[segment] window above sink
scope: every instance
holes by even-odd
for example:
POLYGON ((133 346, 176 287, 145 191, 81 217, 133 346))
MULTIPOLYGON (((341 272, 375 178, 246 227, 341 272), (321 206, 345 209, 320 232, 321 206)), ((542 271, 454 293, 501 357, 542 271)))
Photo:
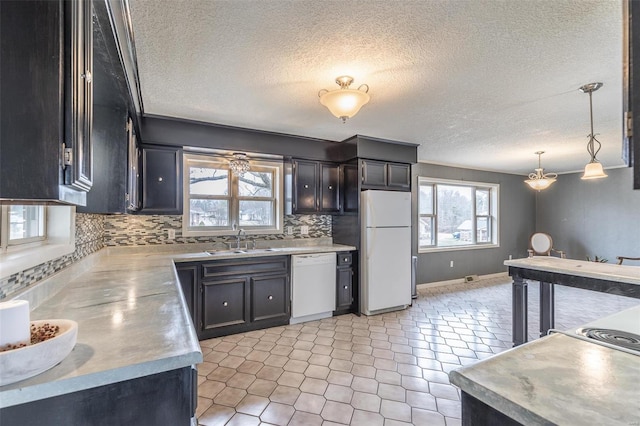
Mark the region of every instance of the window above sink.
POLYGON ((267 234, 282 233, 283 213, 282 203, 283 183, 283 161, 257 159, 249 157, 249 170, 240 176, 232 171, 229 166, 229 159, 225 156, 218 155, 184 154, 184 191, 183 236, 237 235, 239 228, 250 234, 267 234))

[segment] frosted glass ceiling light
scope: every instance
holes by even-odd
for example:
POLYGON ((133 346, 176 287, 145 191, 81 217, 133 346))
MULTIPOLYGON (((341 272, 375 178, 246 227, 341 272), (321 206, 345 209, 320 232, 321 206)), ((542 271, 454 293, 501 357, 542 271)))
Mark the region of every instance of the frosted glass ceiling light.
POLYGON ((245 153, 233 153, 233 159, 230 160, 229 165, 230 170, 235 174, 239 176, 243 176, 250 168, 250 164, 245 153))
POLYGON ((344 124, 347 119, 352 117, 358 113, 362 106, 369 102, 370 98, 368 94, 369 86, 364 83, 356 89, 350 89, 349 87, 353 82, 353 78, 349 76, 339 76, 335 81, 341 88, 331 91, 323 89, 318 92, 321 104, 328 108, 331 113, 336 117, 342 119, 344 124))
POLYGON ((543 190, 547 188, 553 183, 557 180, 557 173, 551 173, 543 174, 544 170, 541 166, 541 156, 545 151, 538 151, 534 153, 537 154, 539 158, 539 167, 535 169, 535 173, 529 174, 529 179, 524 181, 532 188, 539 191, 543 190))
POLYGON ((592 93, 602 87, 603 83, 599 82, 586 84, 580 87, 581 92, 589 94, 590 110, 590 118, 591 132, 588 136, 589 140, 587 144, 587 150, 591 157, 590 162, 585 167, 584 173, 581 179, 586 180, 603 178, 607 177, 600 162, 596 158, 597 153, 601 150, 601 143, 596 138, 593 129, 593 116, 592 97, 592 93), (595 145, 597 142, 597 149, 595 149, 595 145))

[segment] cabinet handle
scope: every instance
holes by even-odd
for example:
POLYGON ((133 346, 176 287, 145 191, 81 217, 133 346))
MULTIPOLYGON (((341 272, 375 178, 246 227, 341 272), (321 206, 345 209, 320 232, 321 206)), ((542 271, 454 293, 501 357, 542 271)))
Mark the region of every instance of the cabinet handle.
POLYGON ((228 305, 228 302, 225 301, 221 304, 225 307, 229 306, 228 305))
POLYGON ((332 184, 331 186, 330 184, 328 187, 329 190, 332 190, 333 188, 332 184))
POLYGON ((92 76, 91 72, 87 71, 85 73, 81 74, 81 77, 86 80, 87 83, 92 83, 92 76))
POLYGON ((163 177, 159 177, 158 180, 158 182, 162 182, 163 181, 163 177))
POLYGON ((306 183, 304 186, 305 189, 308 189, 309 187, 308 183, 307 185, 306 183))
POLYGON ((348 286, 346 285, 342 288, 347 289, 348 289, 348 286))
POLYGON ((269 295, 268 298, 268 300, 273 300, 273 296, 271 295, 269 295))

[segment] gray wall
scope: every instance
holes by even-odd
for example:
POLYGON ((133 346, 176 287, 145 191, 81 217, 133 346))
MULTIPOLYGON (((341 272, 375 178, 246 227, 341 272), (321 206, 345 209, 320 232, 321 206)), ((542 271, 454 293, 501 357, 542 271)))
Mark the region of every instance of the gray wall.
POLYGON ((552 237, 556 248, 567 251, 567 257, 575 259, 584 259, 588 255, 592 258, 596 255, 607 259, 614 264, 616 256, 640 257, 640 191, 632 189, 632 170, 627 168, 605 170, 610 177, 603 179, 582 182, 580 173, 559 176, 558 181, 547 190, 538 195, 536 218, 536 231, 549 233, 552 237))
MULTIPOLYGON (((417 207, 417 184, 418 176, 500 184, 500 208, 499 212, 500 232, 500 246, 495 248, 434 252, 421 254, 417 253, 417 236, 414 232, 412 245, 414 253, 418 255, 417 284, 455 279, 474 274, 481 275, 507 271, 503 263, 511 254, 514 258, 527 256, 528 241, 535 228, 535 192, 529 189, 523 181, 525 177, 515 175, 419 163, 412 167, 413 191, 413 205, 417 207), (449 266, 452 259, 455 267, 449 266)), ((417 229, 417 212, 413 211, 413 229, 417 229)))

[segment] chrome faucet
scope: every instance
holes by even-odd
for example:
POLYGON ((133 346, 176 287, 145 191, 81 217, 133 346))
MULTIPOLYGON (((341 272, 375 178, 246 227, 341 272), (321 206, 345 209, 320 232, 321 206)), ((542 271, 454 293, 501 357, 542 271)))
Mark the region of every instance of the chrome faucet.
POLYGON ((238 231, 237 238, 236 236, 237 240, 236 249, 241 249, 240 243, 243 236, 246 236, 246 231, 245 233, 244 229, 240 228, 238 231))

